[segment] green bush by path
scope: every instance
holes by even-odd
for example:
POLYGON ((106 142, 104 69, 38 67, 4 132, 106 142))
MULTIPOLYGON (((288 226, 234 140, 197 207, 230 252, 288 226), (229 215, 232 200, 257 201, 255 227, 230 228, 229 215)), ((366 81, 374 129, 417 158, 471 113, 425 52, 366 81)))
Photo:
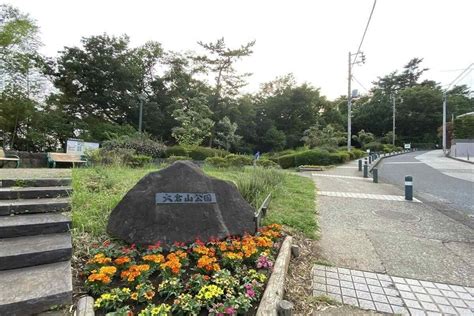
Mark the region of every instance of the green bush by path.
POLYGON ((301 165, 331 165, 344 163, 352 159, 357 159, 364 156, 366 154, 362 150, 354 149, 350 153, 344 150, 341 150, 332 152, 322 149, 317 148, 315 149, 307 150, 303 151, 295 152, 291 154, 283 155, 276 158, 272 158, 271 160, 277 163, 284 169, 292 168, 297 167, 301 165))
MULTIPOLYGON (((315 214, 315 190, 313 181, 281 170, 249 167, 236 169, 220 169, 207 166, 203 169, 209 175, 234 182, 244 197, 255 207, 260 206, 267 194, 272 191, 272 201, 264 224, 275 223, 283 224, 310 237, 315 237, 317 226, 315 214)), ((118 166, 112 166, 106 167, 100 166, 91 168, 77 168, 73 170, 73 184, 72 207, 73 233, 77 235, 84 233, 97 237, 104 236, 109 214, 128 191, 144 176, 150 172, 158 170, 157 168, 145 168, 135 169, 118 166)))
POLYGON ((187 149, 180 146, 171 146, 166 149, 165 154, 166 157, 175 156, 188 156, 192 158, 192 160, 197 160, 202 161, 209 157, 224 157, 230 154, 230 153, 224 150, 220 149, 205 147, 198 147, 187 149))

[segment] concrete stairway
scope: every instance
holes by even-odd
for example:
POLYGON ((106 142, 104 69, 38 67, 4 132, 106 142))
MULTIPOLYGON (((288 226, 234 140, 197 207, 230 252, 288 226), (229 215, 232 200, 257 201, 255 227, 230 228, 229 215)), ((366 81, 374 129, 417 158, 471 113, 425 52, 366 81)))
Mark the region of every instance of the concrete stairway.
POLYGON ((71 179, 59 178, 61 179, 1 179, 0 184, 0 315, 32 315, 49 309, 53 306, 72 304, 72 277, 70 261, 72 254, 71 236, 69 231, 71 226, 71 219, 63 213, 70 210, 71 179))

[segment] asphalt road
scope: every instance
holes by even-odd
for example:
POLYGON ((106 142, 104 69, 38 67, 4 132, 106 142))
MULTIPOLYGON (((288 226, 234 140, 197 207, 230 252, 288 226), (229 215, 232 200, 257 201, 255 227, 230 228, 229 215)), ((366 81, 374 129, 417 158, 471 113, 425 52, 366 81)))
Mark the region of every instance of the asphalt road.
POLYGON ((405 175, 409 175, 413 176, 414 196, 437 205, 437 208, 454 218, 463 220, 474 221, 474 165, 444 157, 439 149, 434 151, 419 151, 384 159, 377 167, 379 170, 379 179, 383 182, 395 184, 400 187, 404 187, 404 179, 405 175))

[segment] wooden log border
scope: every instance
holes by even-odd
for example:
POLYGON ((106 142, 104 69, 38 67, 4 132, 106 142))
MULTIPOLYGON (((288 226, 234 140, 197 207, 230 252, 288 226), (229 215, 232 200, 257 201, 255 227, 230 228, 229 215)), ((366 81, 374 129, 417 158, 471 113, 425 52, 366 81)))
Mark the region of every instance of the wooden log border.
POLYGON ((277 310, 278 304, 283 298, 285 281, 288 268, 291 257, 292 236, 288 236, 284 239, 277 258, 274 265, 273 270, 259 305, 256 315, 260 316, 277 315, 277 310))

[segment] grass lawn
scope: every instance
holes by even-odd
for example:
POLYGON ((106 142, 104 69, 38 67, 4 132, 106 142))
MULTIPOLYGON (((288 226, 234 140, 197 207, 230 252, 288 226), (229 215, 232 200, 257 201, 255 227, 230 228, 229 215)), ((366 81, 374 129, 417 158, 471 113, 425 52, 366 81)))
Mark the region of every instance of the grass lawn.
MULTIPOLYGON (((254 206, 259 205, 268 193, 272 192, 272 201, 263 224, 277 223, 285 225, 288 229, 304 233, 307 237, 316 238, 317 225, 315 213, 315 188, 312 180, 280 170, 258 168, 220 169, 205 167, 203 171, 214 177, 232 181, 237 185, 244 198, 254 206)), ((105 235, 105 229, 110 212, 122 198, 145 174, 159 169, 154 167, 136 169, 115 166, 111 167, 78 168, 73 170, 73 190, 72 202, 73 232, 76 236, 84 233, 94 238, 99 238, 105 235)))

